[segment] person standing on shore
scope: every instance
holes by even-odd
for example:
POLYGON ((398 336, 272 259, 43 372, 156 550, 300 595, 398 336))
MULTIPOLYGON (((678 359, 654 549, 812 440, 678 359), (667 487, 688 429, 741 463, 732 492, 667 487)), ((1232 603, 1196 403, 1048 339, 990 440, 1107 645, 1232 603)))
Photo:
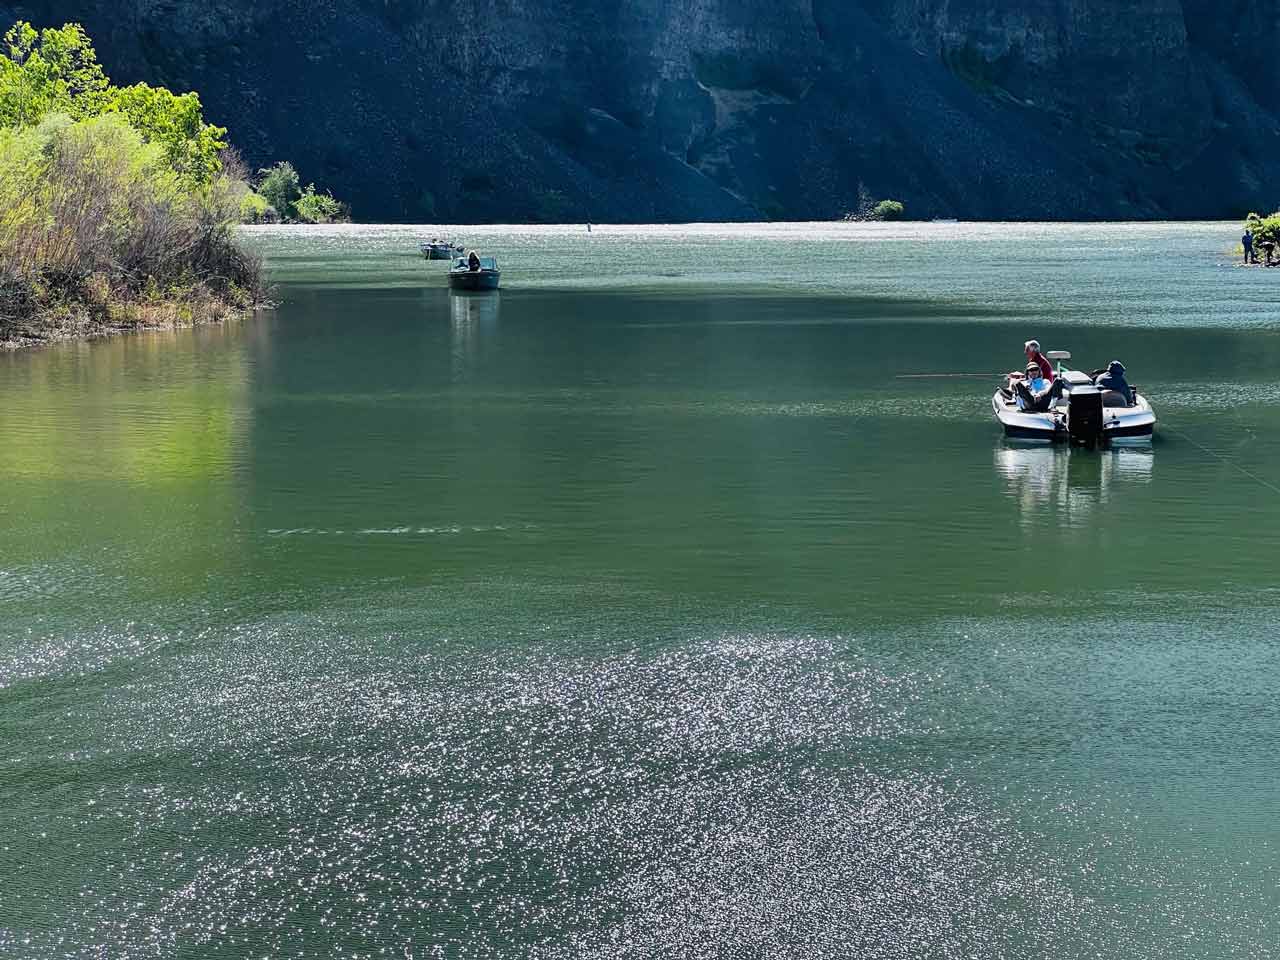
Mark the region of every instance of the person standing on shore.
POLYGON ((1253 236, 1251 231, 1246 229, 1241 239, 1241 243, 1244 251, 1244 262, 1246 265, 1257 262, 1253 249, 1253 236))

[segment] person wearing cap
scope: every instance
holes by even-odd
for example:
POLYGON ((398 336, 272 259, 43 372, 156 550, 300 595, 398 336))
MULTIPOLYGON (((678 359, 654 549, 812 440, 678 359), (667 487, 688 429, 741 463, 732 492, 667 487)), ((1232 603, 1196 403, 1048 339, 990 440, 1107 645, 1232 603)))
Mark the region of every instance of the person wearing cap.
POLYGON ((1042 371, 1037 363, 1033 362, 1027 365, 1024 376, 1019 379, 1011 381, 1010 387, 1019 410, 1030 412, 1048 412, 1054 399, 1062 395, 1062 381, 1050 383, 1041 375, 1042 371))
POLYGON ((1029 364, 1033 363, 1038 366, 1044 379, 1051 384, 1055 378, 1052 364, 1041 351, 1040 345, 1037 340, 1031 339, 1024 344, 1024 353, 1029 364))
POLYGON ((1113 390, 1119 393, 1124 398, 1126 405, 1130 404, 1132 396, 1130 387, 1125 378, 1125 367, 1119 360, 1112 360, 1105 371, 1098 371, 1094 376, 1095 384, 1100 388, 1106 390, 1113 390))

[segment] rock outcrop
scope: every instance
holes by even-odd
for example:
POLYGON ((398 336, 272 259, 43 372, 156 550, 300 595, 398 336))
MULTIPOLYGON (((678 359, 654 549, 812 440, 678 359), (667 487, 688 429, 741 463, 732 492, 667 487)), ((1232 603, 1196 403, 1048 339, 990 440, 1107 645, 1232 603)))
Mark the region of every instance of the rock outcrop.
POLYGON ((1280 20, 1261 0, 775 0, 477 0, 467 3, 420 0, 64 0, 0 6, 0 14, 44 24, 78 20, 87 27, 113 77, 200 91, 210 120, 224 124, 251 164, 290 158, 304 175, 351 201, 357 218, 410 221, 640 221, 839 217, 866 196, 901 198, 914 216, 972 218, 1097 218, 1226 217, 1280 204, 1280 76, 1268 67, 1280 20))

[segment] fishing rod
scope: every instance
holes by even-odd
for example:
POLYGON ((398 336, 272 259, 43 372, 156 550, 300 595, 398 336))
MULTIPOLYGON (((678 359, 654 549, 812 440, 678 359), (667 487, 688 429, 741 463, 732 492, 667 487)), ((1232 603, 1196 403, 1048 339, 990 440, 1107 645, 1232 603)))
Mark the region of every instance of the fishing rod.
POLYGON ((896 375, 894 379, 925 379, 948 378, 973 378, 998 379, 1008 374, 982 373, 906 373, 896 375))

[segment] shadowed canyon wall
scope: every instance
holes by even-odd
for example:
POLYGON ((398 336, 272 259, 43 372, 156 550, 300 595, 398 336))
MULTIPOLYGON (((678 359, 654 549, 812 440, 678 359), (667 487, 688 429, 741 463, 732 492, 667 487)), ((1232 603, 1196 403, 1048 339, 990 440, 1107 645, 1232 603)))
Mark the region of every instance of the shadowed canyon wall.
POLYGON ((201 91, 209 120, 224 124, 253 167, 290 158, 303 175, 351 202, 360 220, 467 222, 835 218, 857 206, 860 196, 901 198, 914 216, 977 218, 1090 218, 1225 217, 1280 206, 1280 80, 1268 61, 1280 27, 1275 8, 1256 0, 643 0, 255 0, 66 0, 0 6, 8 22, 23 16, 40 26, 76 20, 86 25, 112 78, 201 91))

